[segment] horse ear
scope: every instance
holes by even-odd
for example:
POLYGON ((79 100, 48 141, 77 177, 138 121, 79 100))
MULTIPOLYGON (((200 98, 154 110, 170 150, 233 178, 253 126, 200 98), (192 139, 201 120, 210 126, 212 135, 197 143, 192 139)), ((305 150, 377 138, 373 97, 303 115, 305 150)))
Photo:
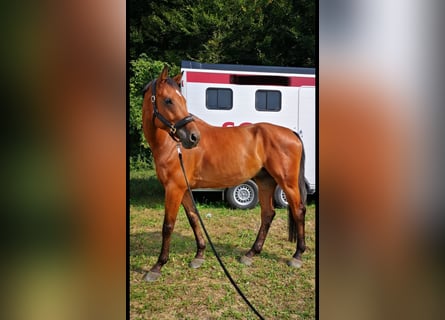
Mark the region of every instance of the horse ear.
POLYGON ((166 80, 168 77, 168 67, 169 66, 165 65, 160 75, 159 79, 162 80, 166 80))
POLYGON ((182 77, 183 75, 183 71, 181 72, 172 79, 179 85, 177 86, 180 86, 182 77))

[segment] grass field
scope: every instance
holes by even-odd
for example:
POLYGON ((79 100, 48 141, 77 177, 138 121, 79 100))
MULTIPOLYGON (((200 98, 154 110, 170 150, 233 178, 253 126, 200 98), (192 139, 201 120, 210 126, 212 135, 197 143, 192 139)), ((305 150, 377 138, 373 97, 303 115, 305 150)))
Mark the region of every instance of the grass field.
MULTIPOLYGON (((172 238, 169 262, 162 268, 162 275, 155 283, 148 283, 142 280, 143 275, 156 262, 161 246, 161 231, 163 219, 163 191, 153 171, 130 172, 130 250, 129 254, 130 290, 130 319, 256 319, 255 315, 244 302, 229 282, 208 245, 206 251, 206 261, 200 269, 189 269, 188 264, 194 256, 196 248, 193 232, 181 207, 172 238)), ((315 204, 309 204, 306 216, 306 238, 307 250, 303 256, 304 266, 298 270, 287 266, 286 262, 295 251, 295 243, 287 242, 287 210, 278 209, 261 254, 254 259, 253 265, 248 267, 241 264, 237 260, 253 245, 260 222, 259 207, 252 210, 233 210, 219 202, 210 204, 199 203, 198 208, 214 244, 231 275, 249 300, 266 319, 315 319, 315 204)))

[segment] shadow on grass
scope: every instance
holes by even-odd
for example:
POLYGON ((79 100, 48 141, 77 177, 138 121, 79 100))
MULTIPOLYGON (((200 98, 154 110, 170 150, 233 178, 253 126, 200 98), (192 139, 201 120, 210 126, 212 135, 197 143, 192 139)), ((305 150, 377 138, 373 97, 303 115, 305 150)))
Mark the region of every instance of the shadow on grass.
MULTIPOLYGON (((135 206, 154 207, 164 206, 164 188, 155 176, 146 176, 144 177, 130 178, 130 203, 135 206)), ((214 205, 228 207, 227 203, 223 202, 221 192, 195 192, 194 190, 193 195, 197 204, 206 205, 214 205)))
POLYGON ((131 178, 129 182, 130 184, 129 188, 130 190, 130 203, 133 205, 139 206, 156 207, 164 204, 164 191, 163 187, 156 177, 157 176, 147 176, 145 177, 131 178))
MULTIPOLYGON (((160 252, 162 240, 161 231, 157 232, 143 232, 132 234, 130 236, 130 257, 144 256, 148 258, 157 258, 160 252)), ((170 252, 179 255, 189 255, 191 260, 194 256, 196 252, 196 243, 194 237, 190 236, 185 236, 179 233, 173 232, 171 241, 170 252)), ((238 259, 246 253, 251 247, 240 247, 230 243, 224 242, 216 242, 212 239, 215 248, 221 258, 226 257, 234 257, 238 259)), ((259 256, 263 259, 279 261, 283 258, 275 254, 265 252, 259 256)), ((208 259, 214 255, 209 243, 206 238, 206 250, 205 255, 208 259)), ((130 269, 139 273, 144 273, 148 271, 147 266, 140 268, 132 268, 130 265, 130 269)))

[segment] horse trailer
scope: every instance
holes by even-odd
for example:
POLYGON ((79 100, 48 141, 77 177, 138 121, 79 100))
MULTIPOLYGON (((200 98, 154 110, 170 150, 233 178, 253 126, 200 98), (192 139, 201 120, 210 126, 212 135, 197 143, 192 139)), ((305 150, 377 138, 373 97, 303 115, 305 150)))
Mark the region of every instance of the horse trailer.
MULTIPOLYGON (((249 125, 253 123, 266 122, 286 127, 298 133, 303 142, 306 154, 305 169, 305 175, 308 193, 312 195, 316 190, 316 135, 315 124, 316 120, 315 87, 315 68, 306 68, 219 64, 212 64, 187 61, 182 61, 181 65, 182 77, 181 90, 186 99, 189 112, 197 116, 212 125, 224 127, 249 125)), ((254 207, 258 201, 258 188, 252 179, 237 186, 223 190, 219 189, 197 189, 193 191, 220 191, 224 200, 228 201, 232 207, 245 209, 254 207)), ((286 196, 278 185, 274 197, 277 205, 281 207, 287 206, 286 196)))

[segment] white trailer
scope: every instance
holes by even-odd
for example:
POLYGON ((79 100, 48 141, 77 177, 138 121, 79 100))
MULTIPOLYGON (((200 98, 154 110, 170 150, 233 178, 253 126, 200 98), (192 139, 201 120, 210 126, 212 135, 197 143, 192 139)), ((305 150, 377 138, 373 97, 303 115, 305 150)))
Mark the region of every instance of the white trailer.
MULTIPOLYGON (((183 74, 181 88, 183 94, 186 98, 189 111, 212 125, 225 127, 230 126, 238 126, 261 122, 267 122, 286 127, 298 133, 302 140, 306 151, 305 174, 309 194, 316 191, 316 156, 315 121, 316 117, 315 98, 315 68, 307 68, 239 65, 221 64, 211 64, 188 61, 182 61, 181 68, 183 74)), ((211 190, 223 192, 223 196, 234 208, 252 208, 258 203, 258 189, 254 181, 250 180, 242 184, 226 190, 216 189, 211 190)), ((278 206, 286 206, 287 202, 284 193, 278 186, 275 195, 275 200, 278 206)), ((198 189, 194 191, 209 191, 209 189, 198 189)))

